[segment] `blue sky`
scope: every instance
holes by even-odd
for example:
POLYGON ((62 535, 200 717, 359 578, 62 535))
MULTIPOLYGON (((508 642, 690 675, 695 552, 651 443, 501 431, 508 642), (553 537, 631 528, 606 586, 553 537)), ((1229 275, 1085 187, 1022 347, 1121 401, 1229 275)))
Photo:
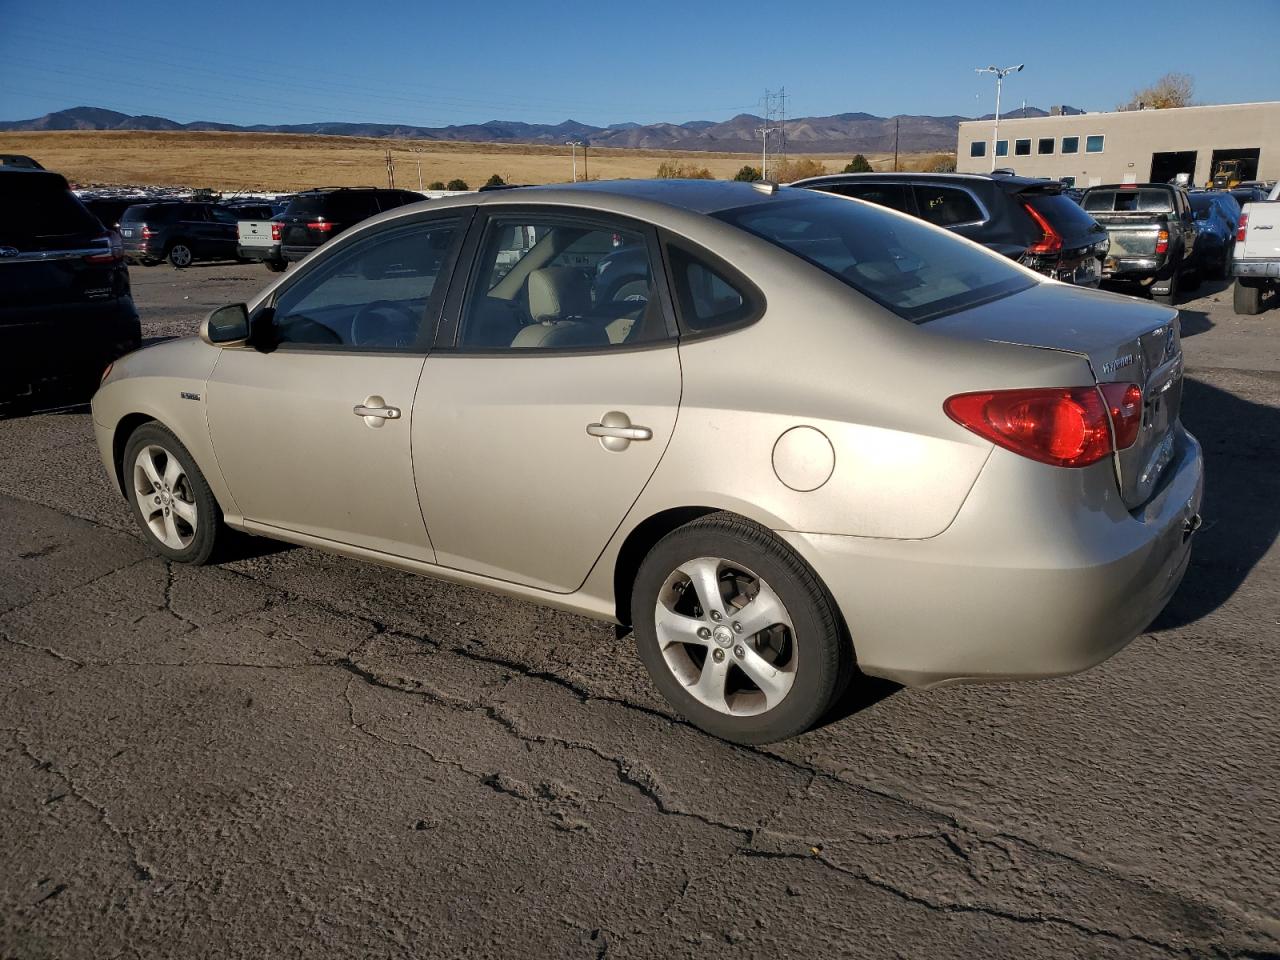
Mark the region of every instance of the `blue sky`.
POLYGON ((287 123, 346 120, 438 125, 506 119, 553 123, 569 118, 592 124, 725 119, 741 112, 759 112, 762 90, 786 85, 791 117, 846 112, 977 115, 993 110, 994 82, 973 72, 976 65, 1027 63, 1027 70, 1006 82, 1004 109, 1065 103, 1091 110, 1112 109, 1133 90, 1175 67, 1193 75, 1200 103, 1280 100, 1280 57, 1276 51, 1280 0, 1253 0, 1248 17, 1231 13, 1223 26, 1203 26, 1212 4, 1167 0, 1156 7, 1133 2, 1096 5, 1107 12, 1091 19, 1078 3, 1018 10, 1000 4, 811 2, 788 9, 775 2, 511 3, 351 2, 267 0, 199 3, 132 0, 128 3, 0 0, 0 119, 22 119, 81 104, 192 121, 287 123))

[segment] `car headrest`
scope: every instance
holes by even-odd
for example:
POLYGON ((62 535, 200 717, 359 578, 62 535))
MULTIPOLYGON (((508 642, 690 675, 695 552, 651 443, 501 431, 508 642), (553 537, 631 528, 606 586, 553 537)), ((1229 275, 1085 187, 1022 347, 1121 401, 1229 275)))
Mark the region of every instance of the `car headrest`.
POLYGON ((535 322, 552 321, 582 316, 590 310, 590 283, 579 269, 564 267, 549 267, 532 271, 528 278, 528 299, 530 316, 535 322))

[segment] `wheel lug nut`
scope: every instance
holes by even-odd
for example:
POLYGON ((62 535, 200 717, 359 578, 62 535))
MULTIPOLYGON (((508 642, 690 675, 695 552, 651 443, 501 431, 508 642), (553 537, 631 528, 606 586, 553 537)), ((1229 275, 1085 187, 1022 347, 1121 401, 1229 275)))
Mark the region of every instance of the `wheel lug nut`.
POLYGON ((718 622, 723 619, 722 614, 718 611, 713 610, 711 613, 711 619, 718 622))
POLYGON ((733 621, 732 626, 733 630, 737 633, 741 633, 743 629, 742 625, 737 621, 733 621))
POLYGON ((736 658, 741 659, 745 656, 745 648, 740 644, 734 646, 734 654, 736 658))
POLYGON ((704 640, 710 639, 711 633, 709 629, 705 627, 700 627, 697 631, 698 637, 704 640))
POLYGON ((716 663, 720 663, 724 661, 725 657, 724 651, 717 647, 713 652, 713 658, 716 663))

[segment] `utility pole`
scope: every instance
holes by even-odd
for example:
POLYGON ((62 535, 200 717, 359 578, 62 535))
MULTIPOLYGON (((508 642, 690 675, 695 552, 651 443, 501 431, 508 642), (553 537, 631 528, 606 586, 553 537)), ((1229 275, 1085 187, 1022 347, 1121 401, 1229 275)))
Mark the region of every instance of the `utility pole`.
POLYGON ((424 151, 420 148, 411 148, 412 152, 414 153, 417 166, 417 170, 419 182, 419 192, 424 192, 423 179, 421 165, 421 155, 424 151))
POLYGON ((394 188, 394 162, 390 148, 386 149, 386 163, 388 183, 388 188, 394 188))
POLYGON ((895 131, 893 168, 894 172, 898 172, 899 168, 899 134, 900 118, 895 116, 895 131))
POLYGON ((767 179, 768 135, 773 132, 773 128, 767 126, 756 129, 756 133, 762 136, 762 155, 761 180, 767 179))
POLYGON ((583 175, 584 181, 589 181, 587 156, 589 144, 589 141, 583 140, 582 142, 583 158, 583 175))
POLYGON ((983 68, 974 68, 977 73, 991 73, 995 75, 997 84, 996 103, 993 132, 991 156, 991 170, 994 171, 996 167, 996 146, 998 142, 998 132, 1000 113, 1000 103, 1002 83, 1004 78, 1009 74, 1018 72, 1024 69, 1025 64, 1001 68, 990 66, 983 68))
MULTIPOLYGON (((577 140, 565 141, 565 144, 571 146, 572 170, 572 182, 577 182, 576 150, 578 146, 582 146, 582 141, 577 140)), ((584 151, 584 166, 585 164, 585 149, 584 151)))

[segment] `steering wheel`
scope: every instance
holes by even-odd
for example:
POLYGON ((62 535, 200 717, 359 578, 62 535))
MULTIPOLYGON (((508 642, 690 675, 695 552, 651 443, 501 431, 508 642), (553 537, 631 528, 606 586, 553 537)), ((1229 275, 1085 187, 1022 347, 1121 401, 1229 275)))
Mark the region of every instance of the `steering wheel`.
POLYGON ((401 303, 385 300, 380 300, 366 304, 359 309, 351 323, 351 343, 357 346, 377 346, 401 348, 412 346, 418 332, 419 318, 414 312, 401 303))

